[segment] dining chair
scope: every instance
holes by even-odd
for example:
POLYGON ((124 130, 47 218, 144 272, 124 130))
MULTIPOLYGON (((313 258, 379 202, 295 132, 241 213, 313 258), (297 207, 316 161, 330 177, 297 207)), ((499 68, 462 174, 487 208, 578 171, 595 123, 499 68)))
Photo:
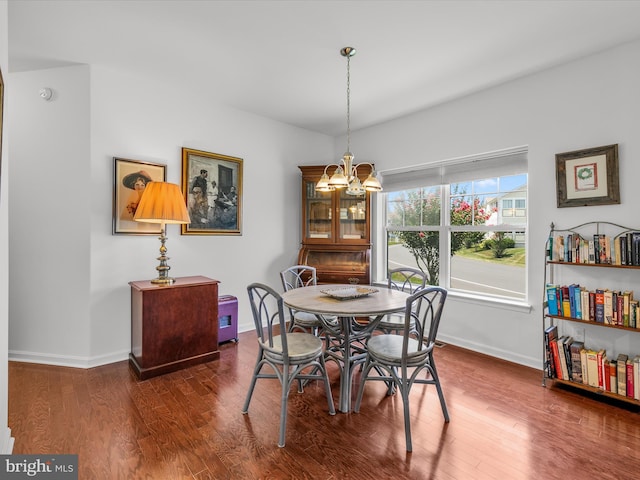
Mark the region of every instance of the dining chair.
POLYGON ((448 291, 439 287, 427 287, 417 291, 407 298, 404 314, 404 323, 401 334, 381 334, 372 336, 367 343, 367 353, 355 404, 354 411, 359 412, 366 381, 382 381, 388 384, 393 383, 402 396, 403 403, 406 446, 408 452, 412 451, 412 445, 410 423, 410 401, 409 394, 413 384, 426 384, 435 385, 439 398, 445 422, 449 422, 449 415, 433 355, 433 351, 444 305, 448 291), (420 376, 423 371, 426 376, 420 376))
MULTIPOLYGON (((403 267, 395 269, 389 270, 387 284, 388 288, 403 291, 412 294, 420 289, 425 288, 427 280, 427 274, 418 269, 407 267, 403 267)), ((404 313, 393 313, 385 316, 377 325, 377 329, 386 333, 399 332, 404 328, 404 313)), ((415 330, 415 320, 411 317, 411 328, 415 330)))
POLYGON ((335 416, 335 409, 324 359, 322 340, 311 333, 287 331, 282 296, 265 284, 252 283, 247 288, 252 313, 258 338, 259 352, 247 395, 242 410, 243 415, 247 413, 257 379, 279 379, 282 389, 278 447, 285 447, 285 441, 288 395, 294 382, 298 381, 298 392, 302 393, 302 382, 309 380, 323 380, 325 387, 330 414, 335 416), (271 367, 272 372, 262 372, 264 366, 271 367))
MULTIPOLYGON (((306 265, 294 265, 280 272, 280 275, 284 291, 288 291, 292 289, 314 285, 317 285, 317 271, 315 267, 306 265)), ((322 329, 322 322, 313 314, 289 309, 291 320, 289 326, 289 331, 302 331, 306 332, 310 331, 318 337, 322 329)), ((332 323, 337 323, 337 317, 333 316, 325 316, 325 321, 332 323)))

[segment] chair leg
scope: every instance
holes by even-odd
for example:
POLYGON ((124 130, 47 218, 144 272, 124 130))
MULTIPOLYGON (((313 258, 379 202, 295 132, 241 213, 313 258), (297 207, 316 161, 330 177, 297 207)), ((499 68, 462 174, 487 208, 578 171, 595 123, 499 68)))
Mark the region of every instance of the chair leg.
POLYGON ((430 359, 430 368, 432 377, 437 390, 444 418, 447 423, 450 421, 449 413, 446 404, 443 392, 440 381, 435 364, 432 357, 430 359))
POLYGON ((409 390, 408 381, 405 379, 403 379, 403 385, 399 389, 401 393, 403 401, 404 421, 405 428, 406 448, 406 452, 412 452, 412 441, 411 434, 410 417, 409 394, 409 390))
POLYGON ((368 357, 364 363, 361 375, 361 379, 356 398, 356 401, 353 410, 356 414, 359 412, 363 395, 364 388, 366 381, 368 375, 371 368, 371 363, 368 357))
POLYGON ((260 351, 252 377, 251 381, 244 404, 242 409, 242 413, 244 414, 248 413, 249 406, 256 383, 259 373, 263 365, 262 361, 262 357, 263 353, 260 351))
POLYGON ((279 434, 278 447, 284 447, 285 445, 286 428, 287 418, 287 407, 289 391, 290 387, 289 378, 290 373, 286 367, 283 371, 282 378, 281 410, 280 419, 280 427, 279 434))
POLYGON ((326 393, 328 402, 329 410, 330 415, 336 415, 335 407, 331 391, 330 384, 327 371, 325 362, 323 356, 319 356, 319 361, 322 367, 321 372, 323 375, 326 393))

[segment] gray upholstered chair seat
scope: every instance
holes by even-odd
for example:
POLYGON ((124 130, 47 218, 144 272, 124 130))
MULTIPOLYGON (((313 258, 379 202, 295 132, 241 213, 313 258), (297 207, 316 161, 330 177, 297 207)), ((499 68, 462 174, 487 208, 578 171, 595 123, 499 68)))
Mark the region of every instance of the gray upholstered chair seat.
MULTIPOLYGON (((321 339, 310 334, 294 332, 295 333, 287 333, 287 339, 289 362, 291 365, 295 365, 308 362, 316 358, 322 353, 323 343, 321 339)), ((276 362, 283 362, 282 351, 282 340, 281 336, 273 336, 273 348, 266 343, 262 346, 265 350, 265 355, 276 362)))
MULTIPOLYGON (((298 325, 304 327, 322 327, 322 322, 318 319, 316 315, 306 312, 294 312, 294 322, 298 325)), ((337 324, 337 317, 333 316, 324 316, 326 323, 337 324)))
MULTIPOLYGON (((367 344, 368 353, 373 356, 389 365, 400 366, 402 362, 403 350, 403 335, 386 334, 387 335, 376 335, 370 338, 367 344)), ((417 365, 424 362, 424 357, 427 356, 430 350, 423 347, 419 349, 421 342, 409 337, 407 349, 407 366, 417 365)))

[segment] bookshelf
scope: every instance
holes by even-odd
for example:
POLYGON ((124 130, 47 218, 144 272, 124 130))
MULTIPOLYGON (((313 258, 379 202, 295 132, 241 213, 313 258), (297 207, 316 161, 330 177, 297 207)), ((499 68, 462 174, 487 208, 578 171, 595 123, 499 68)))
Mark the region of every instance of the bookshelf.
POLYGON ((557 228, 552 222, 545 246, 544 290, 542 314, 543 348, 543 386, 551 381, 635 405, 640 405, 640 350, 632 352, 608 352, 598 341, 604 336, 596 334, 577 340, 568 334, 563 335, 565 324, 582 325, 594 332, 616 331, 631 335, 640 333, 640 287, 634 292, 632 287, 640 284, 640 230, 609 222, 595 221, 564 229, 557 228), (606 281, 616 277, 623 282, 622 288, 609 288, 606 281), (557 277, 574 279, 580 283, 557 282, 557 277))

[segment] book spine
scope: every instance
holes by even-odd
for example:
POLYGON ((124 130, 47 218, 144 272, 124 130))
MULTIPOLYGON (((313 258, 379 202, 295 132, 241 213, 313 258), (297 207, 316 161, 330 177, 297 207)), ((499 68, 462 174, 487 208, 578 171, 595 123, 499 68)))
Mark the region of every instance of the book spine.
POLYGON ((588 385, 598 388, 598 379, 597 356, 597 352, 593 350, 589 349, 587 352, 587 357, 588 385))
POLYGON ((547 303, 548 311, 549 315, 557 316, 559 313, 558 309, 557 290, 557 286, 555 285, 548 284, 546 288, 547 296, 547 303))
POLYGON ((633 365, 633 361, 630 357, 626 362, 626 396, 632 398, 633 398, 634 394, 634 380, 633 365))
POLYGON ((609 290, 604 290, 604 324, 613 324, 613 293, 609 290))
POLYGON ((563 379, 559 353, 558 346, 558 339, 551 339, 550 342, 553 358, 555 373, 555 377, 559 379, 563 379))
POLYGON ((597 352, 597 363, 598 373, 597 371, 598 379, 598 386, 600 389, 604 389, 604 363, 605 351, 601 350, 597 352))
POLYGON ((610 380, 610 388, 612 393, 617 393, 617 365, 615 360, 611 360, 609 364, 610 368, 609 372, 610 380))
POLYGON ((640 400, 640 355, 636 355, 633 360, 634 384, 634 397, 636 400, 640 400))
POLYGON ((604 323, 605 319, 605 311, 604 302, 605 304, 604 295, 604 290, 598 290, 598 288, 595 292, 595 322, 600 323, 604 323))
POLYGON ((595 296, 596 298, 595 292, 590 291, 589 294, 589 321, 595 322, 596 320, 596 305, 595 296))
POLYGON ((582 383, 584 384, 588 384, 588 377, 587 356, 587 350, 583 347, 580 352, 581 361, 582 377, 582 383))
POLYGON ((619 354, 617 361, 617 383, 618 389, 617 393, 622 396, 626 396, 626 365, 627 355, 619 354))

